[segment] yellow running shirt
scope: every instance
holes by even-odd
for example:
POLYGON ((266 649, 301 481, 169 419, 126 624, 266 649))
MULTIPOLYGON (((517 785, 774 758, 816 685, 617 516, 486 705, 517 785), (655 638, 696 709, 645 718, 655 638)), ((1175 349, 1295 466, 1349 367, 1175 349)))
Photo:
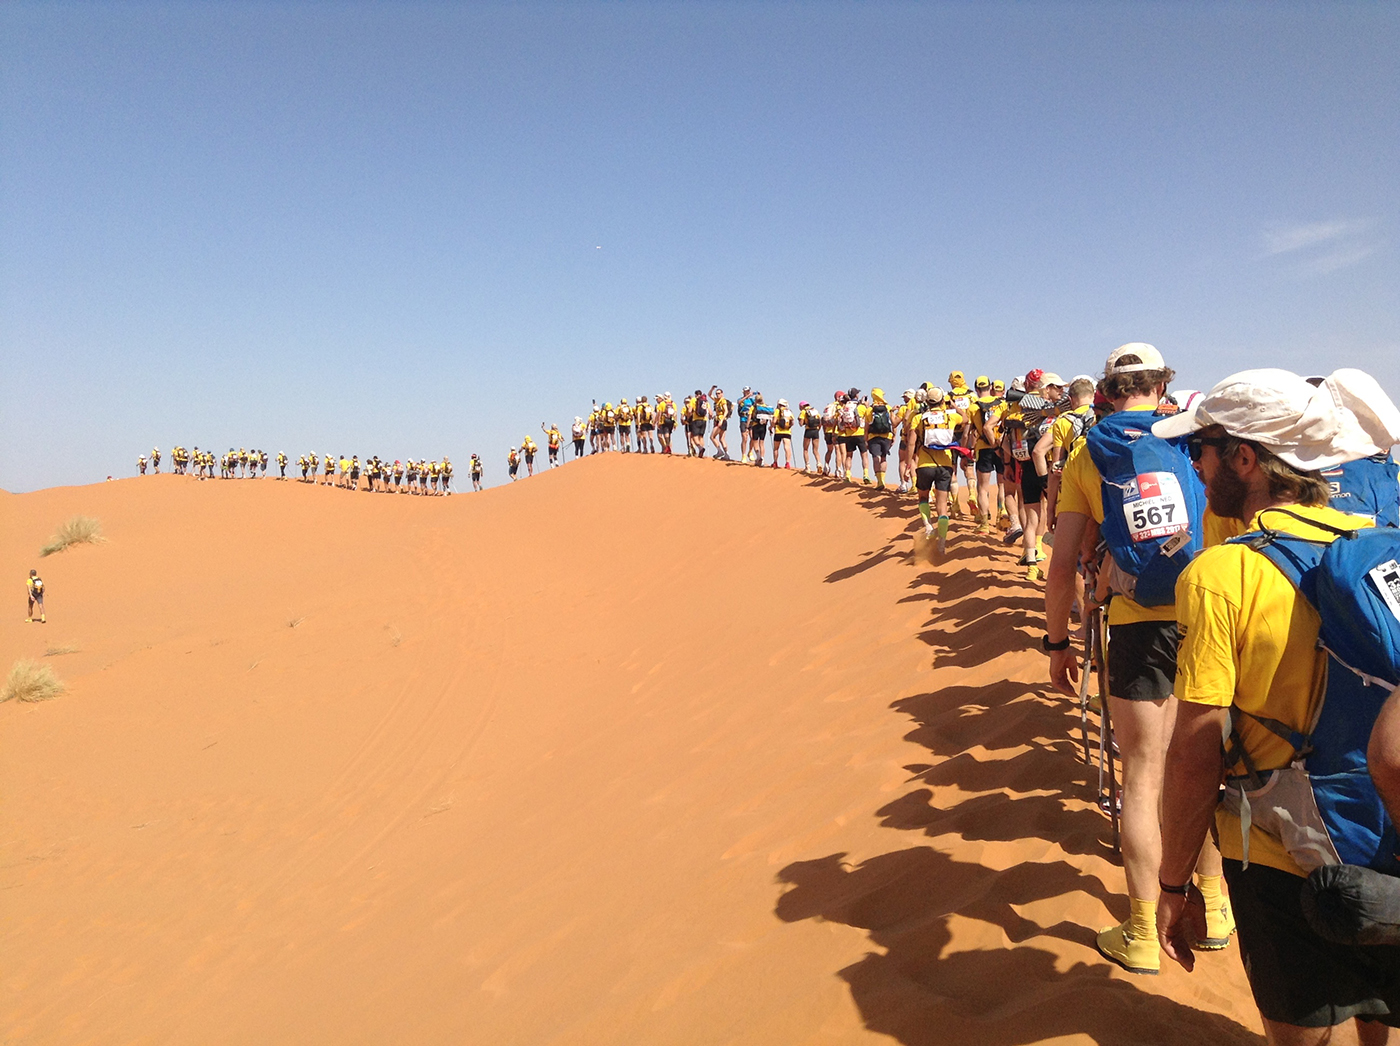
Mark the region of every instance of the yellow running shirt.
MULTIPOLYGON (((1236 706, 1252 715, 1278 720, 1294 731, 1305 732, 1313 723, 1327 656, 1316 647, 1320 621, 1318 615, 1280 570, 1262 554, 1241 544, 1216 544, 1199 554, 1177 580, 1175 610, 1181 628, 1175 692, 1180 700, 1218 707, 1236 706)), ((1240 741, 1260 771, 1286 767, 1294 754, 1290 745, 1248 715, 1237 718, 1240 741)), ((1278 841, 1255 828, 1250 835, 1250 861, 1297 875, 1304 874, 1278 841)), ((1216 811, 1220 846, 1223 856, 1241 861, 1243 853, 1240 819, 1221 807, 1216 811)), ((1371 521, 1323 507, 1289 506, 1289 511, 1339 529, 1356 530, 1372 526, 1371 521)), ((1332 535, 1279 512, 1265 512, 1264 518, 1271 528, 1317 540, 1331 540, 1332 535)), ((1238 774, 1245 771, 1238 764, 1226 773, 1238 774)), ((1257 518, 1247 529, 1259 530, 1257 518)))

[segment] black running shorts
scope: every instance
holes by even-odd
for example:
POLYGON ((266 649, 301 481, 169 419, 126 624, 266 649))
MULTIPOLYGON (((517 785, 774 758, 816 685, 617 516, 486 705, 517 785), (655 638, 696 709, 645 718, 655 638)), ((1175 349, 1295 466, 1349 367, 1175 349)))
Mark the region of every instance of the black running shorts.
POLYGON ((704 436, 706 429, 706 421, 703 419, 696 419, 688 422, 688 430, 690 435, 695 436, 704 436))
POLYGON ((918 491, 924 492, 934 489, 944 492, 950 492, 952 487, 953 471, 950 466, 924 465, 917 468, 915 474, 915 484, 918 491))
POLYGON ((1040 503, 1045 495, 1048 478, 1039 476, 1032 463, 1026 462, 1021 465, 1020 485, 1023 501, 1025 505, 1034 505, 1040 503))
POLYGON ((1400 946, 1363 946, 1334 944, 1318 935, 1307 921, 1301 906, 1302 877, 1256 863, 1244 869, 1239 861, 1225 859, 1224 870, 1236 919, 1241 957, 1259 1012, 1269 1020, 1309 1028, 1334 1026, 1355 1017, 1370 1018, 1390 1027, 1400 1027, 1400 946))
POLYGON ((992 448, 983 448, 977 452, 975 468, 978 473, 985 474, 994 472, 1001 473, 1004 467, 999 450, 992 448))
POLYGON ((821 430, 819 429, 808 428, 803 430, 803 437, 804 441, 809 440, 817 440, 821 434, 821 430))
POLYGON ((887 459, 892 447, 892 438, 888 436, 870 436, 867 441, 869 451, 873 457, 879 460, 887 459))
POLYGON ((751 428, 751 438, 755 440, 762 441, 766 439, 767 429, 767 425, 753 425, 751 428))
POLYGON ((1176 621, 1147 621, 1113 625, 1109 628, 1108 659, 1109 692, 1111 696, 1131 701, 1152 701, 1165 699, 1172 694, 1176 672, 1179 629, 1176 621))

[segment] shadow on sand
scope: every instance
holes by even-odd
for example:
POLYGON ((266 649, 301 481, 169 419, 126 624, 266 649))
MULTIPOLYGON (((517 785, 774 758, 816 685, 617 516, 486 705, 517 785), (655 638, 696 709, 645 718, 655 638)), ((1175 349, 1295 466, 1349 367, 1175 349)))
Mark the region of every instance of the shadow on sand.
MULTIPOLYGON (((1054 939, 1092 949, 1095 928, 1063 919, 1046 926, 1020 913, 1029 905, 1061 898, 1067 911, 1075 894, 1101 902, 1119 919, 1128 913, 1127 897, 1060 857, 1031 860, 1003 871, 960 861, 924 843, 849 865, 843 852, 786 866, 777 876, 784 889, 774 913, 786 923, 816 918, 866 930, 873 948, 864 959, 840 971, 868 1029, 913 1046, 949 1043, 1020 1044, 1080 1034, 1099 1044, 1189 1042, 1258 1045, 1264 1039, 1232 1019, 1144 991, 1097 956, 1066 967, 1064 956, 1035 942, 1054 939), (955 943, 956 920, 977 920, 1000 929, 1002 947, 966 950, 955 943)), ((1025 851, 1115 861, 1108 822, 1095 805, 1097 770, 1083 763, 1078 707, 1044 686, 1007 679, 981 686, 952 686, 895 701, 890 707, 916 724, 906 739, 927 749, 931 761, 908 766, 910 790, 873 811, 882 826, 932 839, 952 833, 968 841, 1032 843, 1025 851)), ((919 561, 900 602, 927 603, 930 612, 918 636, 933 649, 936 665, 973 668, 1011 651, 1034 651, 1040 634, 1044 600, 1011 566, 973 568, 964 561, 1003 552, 995 538, 976 537, 959 528, 957 539, 934 566, 919 561)), ((852 498, 881 516, 908 520, 901 534, 824 579, 835 584, 895 558, 913 559, 911 538, 921 527, 914 500, 817 476, 808 482, 852 498)))

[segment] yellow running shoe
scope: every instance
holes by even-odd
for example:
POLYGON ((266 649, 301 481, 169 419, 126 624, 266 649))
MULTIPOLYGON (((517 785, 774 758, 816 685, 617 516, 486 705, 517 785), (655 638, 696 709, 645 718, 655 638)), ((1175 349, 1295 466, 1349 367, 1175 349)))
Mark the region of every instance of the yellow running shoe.
POLYGON ((1236 923, 1228 899, 1222 899, 1220 906, 1216 908, 1206 908, 1206 937, 1196 942, 1196 947, 1202 950, 1222 950, 1228 946, 1230 936, 1236 931, 1236 923))
POLYGON ((1041 572, 1038 566, 1032 565, 1027 568, 1026 580, 1033 583, 1041 581, 1041 572))
POLYGON ((1096 947, 1102 955, 1134 974, 1155 975, 1159 973, 1160 967, 1159 943, 1156 936, 1135 938, 1131 935, 1128 921, 1100 931, 1096 939, 1096 947))

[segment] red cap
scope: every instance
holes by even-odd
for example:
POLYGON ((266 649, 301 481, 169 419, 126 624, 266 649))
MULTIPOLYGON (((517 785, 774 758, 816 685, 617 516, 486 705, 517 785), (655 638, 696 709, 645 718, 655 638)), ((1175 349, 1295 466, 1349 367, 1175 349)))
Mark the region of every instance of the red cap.
POLYGON ((1092 407, 1097 408, 1111 406, 1111 401, 1107 399, 1103 392, 1096 389, 1092 407))
POLYGON ((1028 388, 1037 386, 1041 383, 1044 373, 1043 369, 1039 368, 1035 368, 1027 372, 1025 378, 1025 382, 1028 388))

